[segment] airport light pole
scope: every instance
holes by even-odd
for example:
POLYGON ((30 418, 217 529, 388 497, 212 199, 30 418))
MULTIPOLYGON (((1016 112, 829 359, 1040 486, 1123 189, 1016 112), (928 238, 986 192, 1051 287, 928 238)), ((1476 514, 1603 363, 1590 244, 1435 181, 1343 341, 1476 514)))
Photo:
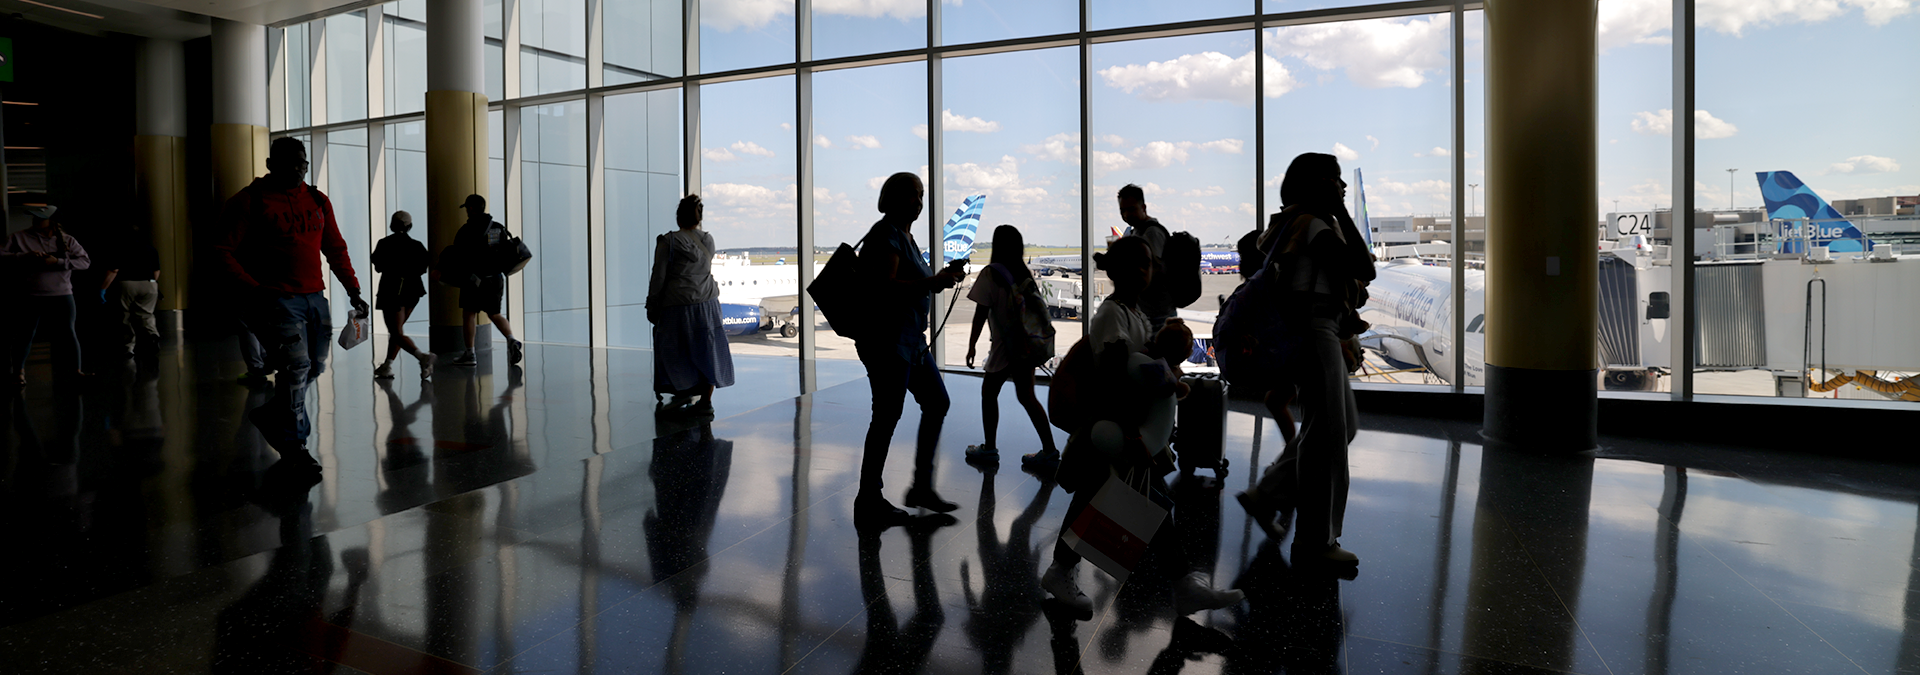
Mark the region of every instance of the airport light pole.
POLYGON ((1474 202, 1474 198, 1477 194, 1477 189, 1480 184, 1469 184, 1470 190, 1470 206, 1468 216, 1475 212, 1474 202))
POLYGON ((1739 170, 1736 168, 1730 168, 1726 170, 1729 174, 1729 208, 1731 211, 1734 207, 1734 198, 1733 193, 1735 182, 1735 173, 1739 170))

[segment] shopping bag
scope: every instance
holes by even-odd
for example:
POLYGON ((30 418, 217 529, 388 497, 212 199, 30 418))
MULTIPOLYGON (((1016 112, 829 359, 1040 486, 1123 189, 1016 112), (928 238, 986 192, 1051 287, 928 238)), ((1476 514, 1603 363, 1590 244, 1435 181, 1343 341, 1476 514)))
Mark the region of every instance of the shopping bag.
POLYGON ((338 338, 338 345, 344 350, 349 350, 367 340, 370 336, 371 327, 367 319, 367 314, 363 311, 355 309, 350 311, 346 323, 342 328, 338 338))
POLYGON ((1166 509, 1110 471, 1105 483, 1061 537, 1071 548, 1123 583, 1145 555, 1147 547, 1168 513, 1166 509))

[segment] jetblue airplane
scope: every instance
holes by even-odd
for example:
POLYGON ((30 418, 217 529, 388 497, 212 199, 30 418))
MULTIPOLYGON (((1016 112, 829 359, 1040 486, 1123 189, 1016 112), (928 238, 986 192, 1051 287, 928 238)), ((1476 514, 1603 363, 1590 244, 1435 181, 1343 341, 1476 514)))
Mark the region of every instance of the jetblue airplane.
MULTIPOLYGON (((1811 219, 1814 230, 1810 242, 1815 246, 1827 246, 1831 252, 1860 252, 1871 249, 1871 244, 1856 227, 1789 171, 1760 171, 1756 175, 1769 219, 1811 219)), ((1777 234, 1783 241, 1782 253, 1803 253, 1800 227, 1793 223, 1782 223, 1777 234)))

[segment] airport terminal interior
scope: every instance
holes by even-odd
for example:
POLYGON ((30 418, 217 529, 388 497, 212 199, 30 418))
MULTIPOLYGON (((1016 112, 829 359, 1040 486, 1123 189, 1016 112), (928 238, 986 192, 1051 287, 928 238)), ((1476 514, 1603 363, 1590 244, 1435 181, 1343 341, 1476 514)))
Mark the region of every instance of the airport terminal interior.
MULTIPOLYGON (((1327 0, 0 0, 0 126, 8 233, 0 301, 8 371, 0 396, 0 529, 16 538, 0 567, 0 673, 1346 673, 1441 674, 1920 673, 1920 470, 1911 436, 1920 394, 1920 129, 1913 124, 1920 2, 1754 3, 1624 0, 1547 3, 1327 0), (1011 385, 981 394, 997 333, 971 291, 996 273, 995 229, 1011 224, 1055 352, 1037 368, 1043 410, 1100 310, 1134 302, 1093 256, 1153 220, 1199 244, 1198 268, 1154 272, 1198 280, 1195 299, 1170 312, 1195 338, 1168 358, 1197 384, 1234 378, 1229 302, 1260 266, 1241 241, 1281 210, 1289 163, 1304 152, 1337 159, 1344 207, 1375 261, 1345 381, 1356 410, 1338 544, 1359 562, 1304 554, 1298 524, 1271 532, 1239 499, 1278 457, 1326 447, 1287 440, 1308 407, 1281 419, 1240 379, 1181 399, 1162 487, 1068 493, 1051 465, 1022 462, 1044 446, 1011 385), (902 518, 855 523, 875 384, 863 355, 805 289, 880 219, 881 185, 901 171, 919 179, 924 205, 907 227, 928 268, 964 270, 959 286, 930 295, 925 355, 951 400, 928 470, 916 470, 914 430, 928 414, 909 396, 879 478, 902 518), (305 381, 277 356, 250 366, 241 307, 256 300, 218 261, 283 139, 302 142, 308 184, 327 197, 351 271, 329 270, 312 324, 325 330, 305 381), (369 257, 402 210, 431 256, 451 248, 472 196, 532 253, 499 287, 501 332, 482 315, 467 366, 462 285, 437 261, 399 332, 350 309, 381 280, 369 257), (713 336, 730 354, 733 383, 689 406, 662 405, 657 383, 688 367, 654 293, 690 194, 713 245, 713 336), (291 387, 312 421, 297 463, 266 414, 291 387), (32 260, 80 255, 27 246, 51 230, 92 254, 52 287, 32 260), (1063 541, 1089 557, 1069 573, 1092 607, 1078 608, 1047 575, 1063 541), (439 359, 432 369, 386 356, 403 332, 439 359), (1191 571, 1235 599, 1190 612, 1191 571), (968 456, 997 415, 997 460, 968 456), (1790 82, 1819 83, 1811 105, 1781 103, 1790 82), (913 505, 910 485, 954 502, 950 513, 913 505), (1154 510, 1155 531, 1125 524, 1128 508, 1154 510), (74 323, 77 357, 61 342, 59 322, 74 323), (151 304, 153 334, 127 317, 151 304)), ((1087 426, 1045 429, 1049 444, 1094 453, 1087 426)))

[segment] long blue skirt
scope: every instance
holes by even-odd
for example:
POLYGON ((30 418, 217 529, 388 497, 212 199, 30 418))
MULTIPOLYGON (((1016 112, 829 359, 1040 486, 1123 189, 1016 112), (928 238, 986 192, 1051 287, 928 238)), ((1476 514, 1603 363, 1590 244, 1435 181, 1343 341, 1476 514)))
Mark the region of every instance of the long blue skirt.
POLYGON ((654 387, 657 392, 681 391, 706 384, 726 388, 734 383, 734 370, 728 341, 723 329, 720 306, 717 299, 695 304, 660 308, 656 312, 658 321, 654 328, 654 387))

